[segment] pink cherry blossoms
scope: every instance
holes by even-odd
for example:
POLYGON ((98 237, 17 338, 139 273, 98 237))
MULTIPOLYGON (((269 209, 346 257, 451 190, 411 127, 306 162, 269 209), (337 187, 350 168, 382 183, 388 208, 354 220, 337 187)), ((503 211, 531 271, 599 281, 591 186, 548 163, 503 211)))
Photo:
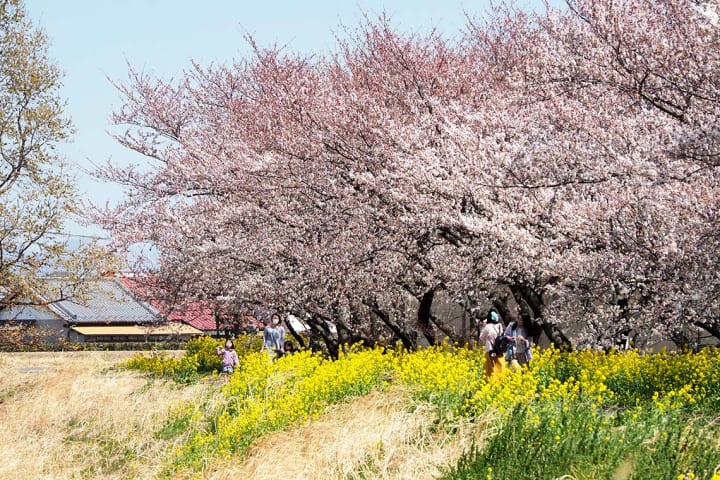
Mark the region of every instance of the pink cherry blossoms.
POLYGON ((718 220, 719 187, 720 35, 713 4, 681 0, 585 0, 535 16, 507 6, 470 22, 459 40, 451 41, 437 33, 408 35, 397 32, 386 18, 363 24, 340 42, 333 56, 304 56, 255 46, 254 56, 223 66, 193 65, 180 79, 168 82, 134 71, 120 88, 126 102, 112 120, 126 129, 117 140, 148 158, 146 164, 122 169, 107 166, 99 174, 128 188, 123 204, 98 216, 120 247, 151 242, 160 257, 150 273, 171 302, 221 299, 239 309, 259 305, 291 312, 309 321, 313 337, 335 346, 344 341, 401 341, 407 345, 455 332, 423 306, 442 290, 471 314, 488 302, 501 284, 554 342, 606 347, 629 337, 640 347, 660 338, 695 343, 703 334, 720 336, 720 284, 718 220), (421 306, 408 309, 408 298, 421 306))

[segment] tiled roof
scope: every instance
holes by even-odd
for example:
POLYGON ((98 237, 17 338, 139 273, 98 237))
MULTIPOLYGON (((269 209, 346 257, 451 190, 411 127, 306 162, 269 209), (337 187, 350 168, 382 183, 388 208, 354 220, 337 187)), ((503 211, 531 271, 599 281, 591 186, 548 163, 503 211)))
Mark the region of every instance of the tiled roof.
POLYGON ((43 306, 23 305, 17 305, 0 309, 0 321, 16 321, 21 322, 26 321, 49 320, 57 320, 60 316, 48 308, 43 306))
POLYGON ((184 322, 202 331, 212 331, 216 330, 216 323, 214 315, 211 308, 203 305, 199 302, 191 304, 181 311, 176 311, 172 312, 168 315, 168 319, 178 321, 184 322))
MULTIPOLYGON (((217 327, 213 310, 208 306, 202 302, 194 302, 181 311, 174 311, 168 315, 168 319, 170 320, 183 322, 205 332, 215 332, 217 327)), ((245 315, 240 322, 241 326, 252 326, 256 328, 260 327, 259 323, 253 316, 245 315)))
POLYGON ((96 282, 87 295, 80 303, 69 301, 63 301, 52 304, 52 308, 72 324, 113 323, 141 324, 156 321, 159 313, 156 309, 134 297, 120 282, 112 278, 102 278, 96 282))
MULTIPOLYGON (((194 302, 184 308, 172 311, 167 316, 168 320, 183 322, 205 332, 216 331, 216 323, 212 308, 203 302, 194 302)), ((147 297, 147 289, 140 285, 132 278, 121 276, 116 279, 128 289, 139 294, 140 296, 147 297)), ((155 299, 151 298, 147 300, 160 312, 165 312, 166 310, 162 304, 155 299)))
MULTIPOLYGON (((171 311, 167 315, 168 320, 183 322, 204 332, 215 332, 217 328, 213 306, 212 304, 204 301, 197 301, 171 311)), ((132 278, 121 276, 116 279, 123 284, 128 290, 135 292, 141 297, 146 298, 148 297, 147 289, 140 285, 132 278)), ((243 316, 241 325, 250 325, 259 328, 261 324, 252 316, 243 316)), ((168 311, 157 299, 149 298, 148 300, 153 307, 163 314, 168 311)))

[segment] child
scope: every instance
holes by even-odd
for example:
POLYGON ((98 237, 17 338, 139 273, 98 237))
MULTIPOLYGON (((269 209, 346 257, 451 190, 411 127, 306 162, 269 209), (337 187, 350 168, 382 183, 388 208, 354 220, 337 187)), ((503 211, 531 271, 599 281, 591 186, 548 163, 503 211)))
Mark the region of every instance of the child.
POLYGON ((296 352, 295 351, 294 349, 294 345, 290 340, 286 340, 284 344, 284 355, 291 355, 296 352))
POLYGON ((229 379, 229 374, 233 373, 235 368, 239 363, 239 358, 234 348, 234 344, 232 340, 228 339, 225 343, 225 348, 221 348, 220 346, 216 346, 216 353, 222 356, 222 371, 224 375, 224 380, 226 383, 229 379))

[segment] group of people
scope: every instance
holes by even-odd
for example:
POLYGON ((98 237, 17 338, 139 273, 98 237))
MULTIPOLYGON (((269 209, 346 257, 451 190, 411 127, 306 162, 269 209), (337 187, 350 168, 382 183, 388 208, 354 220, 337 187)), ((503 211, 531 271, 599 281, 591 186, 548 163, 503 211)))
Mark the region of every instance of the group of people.
POLYGON ((263 339, 260 351, 262 352, 267 350, 273 358, 278 358, 285 354, 287 344, 292 342, 285 341, 285 329, 281 324, 281 319, 278 313, 271 315, 270 322, 266 324, 263 330, 263 339))
POLYGON ((503 357, 508 365, 515 367, 529 364, 532 358, 533 335, 531 331, 531 324, 529 315, 525 312, 516 314, 514 320, 505 326, 499 313, 492 308, 488 313, 479 336, 479 343, 485 350, 484 375, 489 378, 503 369, 503 357), (504 341, 497 341, 500 336, 504 336, 504 341))
MULTIPOLYGON (((479 343, 485 350, 484 375, 489 378, 503 369, 503 357, 508 365, 517 367, 531 363, 533 336, 531 330, 530 316, 525 313, 516 313, 514 320, 505 326, 500 315, 496 310, 492 308, 488 313, 479 336, 479 343), (503 342, 497 341, 500 336, 505 337, 503 342), (499 343, 504 346, 498 348, 499 343)), ((266 351, 270 353, 271 358, 277 358, 294 353, 294 346, 292 342, 285 339, 285 329, 278 314, 273 314, 270 320, 264 327, 262 344, 260 351, 266 351)), ((240 363, 232 340, 228 339, 224 348, 217 346, 216 353, 222 357, 222 371, 226 381, 235 368, 240 363)))
MULTIPOLYGON (((281 320, 279 314, 273 314, 270 320, 265 326, 263 330, 263 339, 260 351, 268 351, 272 358, 278 358, 284 355, 289 355, 295 353, 294 344, 289 340, 285 340, 285 329, 281 324, 281 320)), ((239 359, 232 340, 227 338, 224 348, 219 346, 216 347, 216 353, 222 357, 222 372, 226 382, 230 376, 239 363, 239 359)))

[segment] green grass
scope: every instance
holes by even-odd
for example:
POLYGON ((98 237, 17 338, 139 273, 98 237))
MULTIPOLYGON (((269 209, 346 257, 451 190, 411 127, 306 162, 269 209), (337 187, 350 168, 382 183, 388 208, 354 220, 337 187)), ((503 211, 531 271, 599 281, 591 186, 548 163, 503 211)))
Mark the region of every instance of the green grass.
POLYGON ((597 411, 582 403, 574 402, 567 404, 528 405, 516 408, 509 416, 496 435, 480 448, 474 448, 463 456, 456 465, 446 470, 443 480, 557 479, 564 476, 578 480, 601 479, 652 480, 674 480, 691 471, 696 479, 710 479, 720 464, 720 427, 702 414, 689 414, 680 410, 663 412, 656 409, 625 411, 597 411))

